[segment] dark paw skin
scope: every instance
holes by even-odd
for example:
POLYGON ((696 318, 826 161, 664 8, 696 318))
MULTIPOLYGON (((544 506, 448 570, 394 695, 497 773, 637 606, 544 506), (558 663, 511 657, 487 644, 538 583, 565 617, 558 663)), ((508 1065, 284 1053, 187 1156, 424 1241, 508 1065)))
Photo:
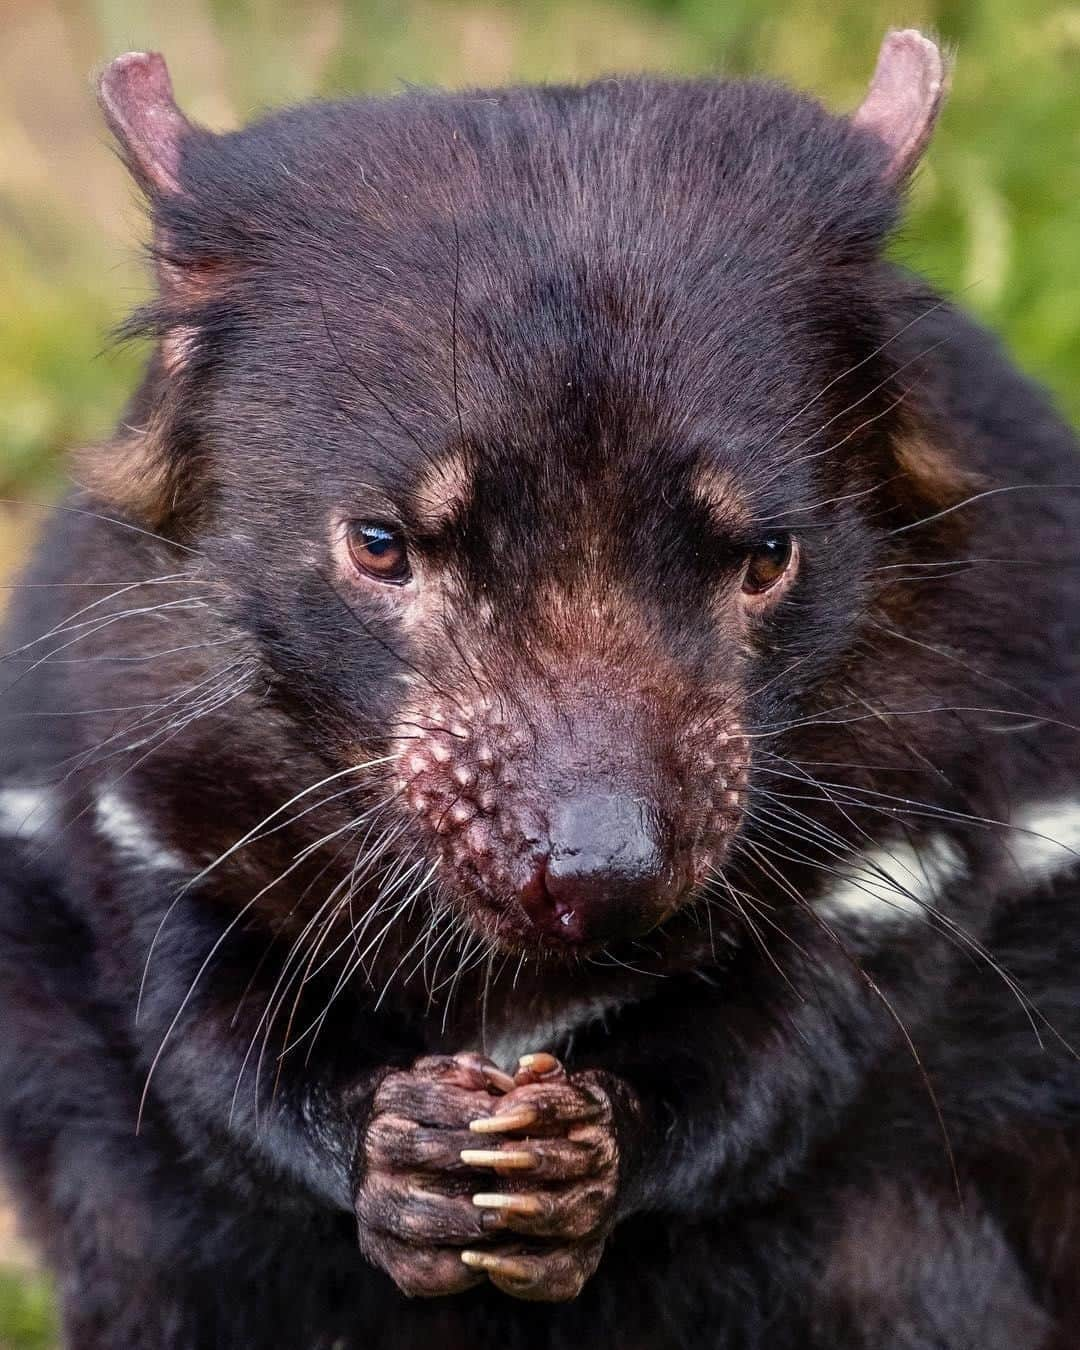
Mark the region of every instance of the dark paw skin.
POLYGON ((540 1052, 523 1058, 513 1079, 479 1056, 433 1057, 386 1076, 378 1087, 360 1151, 355 1200, 362 1250, 408 1295, 429 1297, 460 1292, 485 1280, 516 1298, 556 1302, 575 1298, 597 1267, 615 1217, 620 1167, 615 1097, 625 1111, 629 1092, 595 1073, 568 1074, 554 1057, 540 1052))
POLYGON ((461 1259, 507 1294, 523 1299, 557 1302, 575 1298, 599 1264, 607 1236, 613 1226, 618 1188, 619 1157, 612 1100, 597 1074, 568 1074, 551 1055, 527 1055, 518 1067, 515 1087, 500 1100, 492 1113, 473 1122, 470 1128, 481 1147, 472 1146, 463 1156, 469 1163, 489 1171, 493 1181, 473 1196, 488 1233, 513 1235, 519 1240, 464 1252, 461 1259), (529 1155, 531 1165, 507 1174, 505 1159, 519 1152, 529 1155))
POLYGON ((484 1276, 461 1261, 462 1247, 485 1239, 481 1213, 472 1203, 469 1169, 460 1156, 471 1140, 469 1123, 492 1112, 512 1080, 476 1055, 422 1058, 407 1070, 393 1070, 384 1076, 375 1093, 354 1168, 354 1203, 361 1249, 368 1260, 386 1272, 406 1296, 429 1297, 459 1293, 480 1282, 484 1276))

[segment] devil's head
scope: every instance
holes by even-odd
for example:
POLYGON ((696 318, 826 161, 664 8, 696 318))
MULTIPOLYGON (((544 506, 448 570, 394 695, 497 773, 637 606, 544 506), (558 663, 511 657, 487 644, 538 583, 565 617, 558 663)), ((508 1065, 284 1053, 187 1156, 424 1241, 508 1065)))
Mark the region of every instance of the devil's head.
POLYGON ((870 94, 853 119, 834 118, 809 99, 761 84, 607 81, 590 86, 317 105, 220 137, 192 127, 175 108, 161 58, 131 55, 110 66, 102 85, 106 111, 153 209, 160 298, 142 320, 159 339, 135 431, 97 467, 107 497, 211 559, 274 691, 332 767, 377 759, 369 789, 397 815, 400 840, 432 861, 441 895, 501 945, 582 948, 659 926, 718 872, 751 807, 754 768, 848 653, 885 532, 915 500, 941 490, 936 461, 904 400, 905 310, 880 253, 939 100, 938 53, 913 34, 888 38, 870 94))

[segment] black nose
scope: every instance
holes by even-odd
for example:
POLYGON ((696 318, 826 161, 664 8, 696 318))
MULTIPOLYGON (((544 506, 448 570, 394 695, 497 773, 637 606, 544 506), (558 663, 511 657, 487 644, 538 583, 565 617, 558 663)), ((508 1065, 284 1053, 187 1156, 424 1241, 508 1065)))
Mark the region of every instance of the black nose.
POLYGON ((552 815, 548 853, 539 859, 521 895, 522 904, 534 926, 552 936, 568 941, 603 940, 636 935, 655 925, 667 909, 675 891, 674 871, 665 858, 651 814, 639 800, 625 795, 587 794, 563 800, 552 815))

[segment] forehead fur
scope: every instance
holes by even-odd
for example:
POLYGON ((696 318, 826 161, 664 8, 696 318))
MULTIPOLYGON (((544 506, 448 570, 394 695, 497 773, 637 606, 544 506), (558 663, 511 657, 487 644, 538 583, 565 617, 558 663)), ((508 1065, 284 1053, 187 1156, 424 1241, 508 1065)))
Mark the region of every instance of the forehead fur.
POLYGON ((177 312, 176 291, 152 319, 199 335, 185 348, 186 378, 201 394, 185 404, 193 431, 246 469, 225 474, 244 488, 243 507, 280 489, 282 464, 297 467, 291 486, 351 505, 357 485, 369 481, 436 527, 468 498, 468 472, 512 462, 518 473, 504 511, 520 512, 522 483, 540 506, 574 510, 575 482, 595 485, 614 470, 654 497, 672 466, 720 448, 736 466, 768 440, 763 411, 780 427, 789 411, 881 339, 869 323, 852 339, 871 260, 897 212, 898 196, 882 177, 880 148, 810 99, 763 83, 610 80, 591 85, 318 104, 277 114, 236 134, 188 136, 179 165, 180 192, 153 198, 158 234, 173 266, 219 277, 219 292, 177 312))
POLYGON ((586 288, 607 320, 636 318, 678 342, 679 289, 691 287, 699 307, 716 320, 733 287, 765 289, 777 297, 799 277, 870 255, 893 224, 899 199, 882 177, 880 156, 869 139, 807 97, 761 83, 610 80, 582 87, 531 88, 459 95, 416 94, 298 108, 225 136, 194 135, 185 140, 179 172, 182 191, 154 198, 158 230, 173 263, 204 271, 209 265, 244 298, 244 276, 263 305, 270 277, 282 302, 294 308, 318 291, 354 308, 377 307, 381 324, 404 329, 423 359, 425 330, 439 330, 439 357, 452 292, 505 296, 512 276, 532 278, 519 303, 532 307, 539 328, 560 284, 586 288))
POLYGON ((690 484, 692 493, 697 500, 709 513, 717 527, 738 533, 745 529, 751 518, 735 476, 730 469, 710 463, 702 463, 697 465, 693 471, 690 484))
MULTIPOLYGON (((263 239, 286 238, 296 225, 312 226, 315 200, 374 221, 417 220, 455 208, 466 214, 482 201, 511 212, 516 207, 580 221, 602 200, 647 203, 672 224, 713 221, 709 233, 752 242, 800 232, 812 221, 815 235, 830 234, 838 248, 877 242, 895 214, 896 194, 882 182, 880 158, 846 120, 831 115, 812 98, 764 83, 619 79, 578 87, 521 88, 460 95, 414 94, 303 107, 272 115, 242 131, 219 137, 198 136, 185 143, 180 172, 183 193, 222 252, 251 238, 253 222, 263 239), (723 212, 738 200, 737 216, 723 212)), ((623 222, 591 222, 610 235, 623 222)))

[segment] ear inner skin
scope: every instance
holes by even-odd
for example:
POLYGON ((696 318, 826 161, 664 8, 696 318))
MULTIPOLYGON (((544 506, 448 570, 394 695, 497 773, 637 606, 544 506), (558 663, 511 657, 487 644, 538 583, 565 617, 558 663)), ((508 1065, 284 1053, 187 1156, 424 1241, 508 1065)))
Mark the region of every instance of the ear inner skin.
POLYGON ((888 239, 941 99, 942 57, 928 38, 889 34, 864 105, 851 119, 769 82, 635 78, 457 94, 422 91, 289 108, 221 136, 190 127, 157 55, 122 56, 101 79, 105 113, 153 211, 159 297, 128 326, 155 344, 145 378, 110 444, 88 454, 84 488, 60 504, 6 613, 0 667, 0 1162, 59 1289, 65 1343, 80 1350, 578 1350, 1065 1350, 1080 1324, 1080 1000, 1080 633, 1077 438, 976 322, 887 260, 888 239))
POLYGON ((895 181, 906 179, 915 168, 927 145, 943 101, 946 87, 946 67, 939 48, 919 32, 911 29, 889 33, 883 43, 869 90, 863 102, 852 117, 852 124, 877 136, 888 149, 887 177, 895 181))
POLYGON ((157 53, 131 52, 117 58, 104 70, 99 82, 100 102, 111 130, 117 139, 129 168, 145 190, 169 193, 179 192, 179 163, 182 141, 191 130, 191 125, 175 104, 170 76, 163 57, 157 53))

